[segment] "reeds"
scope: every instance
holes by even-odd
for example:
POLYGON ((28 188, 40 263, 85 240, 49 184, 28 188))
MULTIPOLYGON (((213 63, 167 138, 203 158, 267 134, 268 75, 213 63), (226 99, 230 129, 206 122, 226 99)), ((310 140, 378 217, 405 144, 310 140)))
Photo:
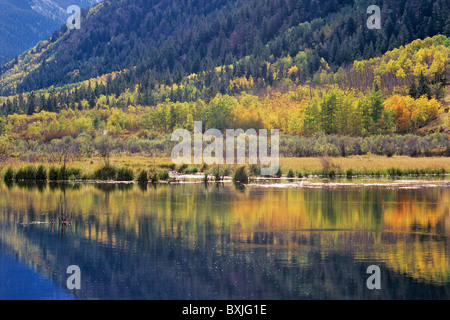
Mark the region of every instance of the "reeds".
POLYGON ((234 174, 233 179, 234 182, 239 183, 247 184, 249 180, 248 174, 245 166, 242 166, 237 169, 234 174))

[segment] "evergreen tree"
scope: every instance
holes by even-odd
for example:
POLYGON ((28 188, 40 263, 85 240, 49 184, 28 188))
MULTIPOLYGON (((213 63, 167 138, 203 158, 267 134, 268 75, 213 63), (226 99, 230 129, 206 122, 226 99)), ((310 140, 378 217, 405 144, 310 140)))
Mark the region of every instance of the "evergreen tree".
POLYGON ((36 99, 35 92, 33 91, 29 94, 27 104, 27 115, 31 115, 35 113, 36 103, 36 99))
POLYGON ((417 88, 416 81, 413 79, 410 85, 408 93, 411 97, 416 98, 417 98, 418 94, 417 88))
POLYGON ((383 101, 384 103, 384 98, 376 83, 372 92, 369 96, 370 106, 370 112, 371 124, 369 128, 370 133, 377 134, 381 133, 381 128, 382 124, 381 121, 383 114, 384 108, 383 101))
POLYGON ((427 78, 421 72, 421 74, 419 78, 417 92, 417 96, 420 97, 423 95, 426 95, 430 100, 431 96, 430 89, 429 87, 427 78))
POLYGON ((323 131, 327 134, 332 134, 336 133, 335 117, 335 113, 337 109, 337 96, 334 90, 330 90, 323 98, 321 104, 321 111, 322 127, 323 131))

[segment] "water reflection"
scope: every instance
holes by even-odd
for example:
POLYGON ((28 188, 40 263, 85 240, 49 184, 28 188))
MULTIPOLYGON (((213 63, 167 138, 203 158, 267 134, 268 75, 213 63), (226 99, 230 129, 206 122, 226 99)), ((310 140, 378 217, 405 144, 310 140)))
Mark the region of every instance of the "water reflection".
POLYGON ((205 186, 201 184, 144 186, 124 185, 79 185, 75 184, 30 186, 0 184, 0 250, 48 277, 61 288, 65 288, 67 266, 74 264, 82 269, 82 289, 72 293, 78 298, 87 299, 358 299, 381 298, 385 299, 420 298, 448 299, 450 295, 450 266, 449 253, 450 219, 449 215, 450 191, 449 187, 393 188, 370 186, 324 188, 260 188, 255 186, 239 190, 230 184, 205 186), (372 264, 380 265, 382 272, 382 290, 372 291, 366 288, 366 267, 372 264), (70 224, 61 224, 63 215, 70 224))

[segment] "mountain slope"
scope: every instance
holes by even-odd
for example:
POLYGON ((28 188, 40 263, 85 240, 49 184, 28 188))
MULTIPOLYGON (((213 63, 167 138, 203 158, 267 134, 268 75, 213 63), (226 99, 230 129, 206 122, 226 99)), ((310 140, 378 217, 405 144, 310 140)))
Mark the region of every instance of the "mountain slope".
MULTIPOLYGON (((264 50, 264 45, 276 37, 280 39, 285 31, 301 22, 327 16, 338 11, 345 6, 353 4, 353 0, 339 1, 296 0, 292 1, 262 0, 222 0, 189 2, 172 0, 125 0, 121 1, 106 1, 98 10, 100 14, 91 15, 83 21, 83 29, 68 33, 64 28, 60 30, 60 41, 51 51, 41 57, 40 62, 55 57, 51 63, 46 63, 32 74, 26 76, 18 87, 18 91, 24 91, 56 85, 60 85, 87 79, 106 73, 136 66, 140 70, 153 69, 160 73, 171 72, 190 74, 216 66, 231 63, 236 59, 256 53, 268 56, 271 52, 264 50)), ((278 57, 281 53, 274 52, 278 57)))
POLYGON ((59 29, 69 16, 66 12, 67 7, 71 5, 79 5, 82 9, 100 2, 96 0, 8 0, 0 0, 0 35, 0 64, 5 62, 13 58, 27 49, 33 46, 39 41, 44 39, 51 35, 54 30, 59 29))
MULTIPOLYGON (((82 29, 69 31, 64 27, 34 50, 29 51, 17 60, 0 67, 0 94, 6 95, 77 82, 124 69, 134 70, 133 76, 139 81, 157 81, 170 85, 189 75, 209 71, 218 66, 235 64, 245 58, 245 62, 236 66, 244 69, 233 69, 230 77, 245 75, 264 79, 264 84, 272 84, 272 76, 267 74, 266 64, 288 55, 295 56, 300 51, 305 53, 304 69, 300 71, 302 81, 307 81, 320 69, 328 66, 335 70, 358 59, 368 59, 416 39, 442 33, 450 35, 450 12, 447 0, 380 0, 375 2, 382 8, 382 30, 370 30, 366 27, 367 7, 373 1, 277 0, 220 0, 191 2, 174 0, 107 0, 84 17, 82 29)), ((206 77, 201 84, 215 91, 224 92, 216 80, 206 77)))

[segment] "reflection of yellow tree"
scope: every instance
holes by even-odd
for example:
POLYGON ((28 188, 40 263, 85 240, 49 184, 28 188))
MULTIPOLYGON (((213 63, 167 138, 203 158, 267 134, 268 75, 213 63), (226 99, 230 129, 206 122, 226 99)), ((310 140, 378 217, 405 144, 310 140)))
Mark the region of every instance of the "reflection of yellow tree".
POLYGON ((297 245, 299 238, 305 239, 308 245, 312 233, 303 230, 333 230, 337 232, 320 232, 320 244, 324 250, 350 250, 357 260, 366 260, 372 258, 385 263, 392 269, 400 273, 407 274, 417 279, 439 283, 448 283, 450 279, 450 265, 445 239, 449 232, 447 226, 449 222, 450 194, 439 189, 432 189, 424 191, 406 190, 388 190, 384 192, 364 190, 349 190, 345 192, 335 192, 328 190, 291 190, 268 190, 264 197, 256 198, 249 197, 235 201, 232 208, 234 225, 238 226, 245 232, 235 235, 237 242, 260 242, 261 234, 255 232, 246 235, 245 230, 269 232, 270 244, 297 245), (301 230, 293 236, 287 237, 278 231, 297 231, 301 230))
MULTIPOLYGON (((149 234, 172 238, 181 237, 191 247, 206 241, 208 234, 228 235, 237 248, 253 246, 271 246, 285 249, 286 264, 291 262, 290 258, 295 257, 296 263, 306 263, 308 259, 302 248, 316 248, 320 246, 323 256, 331 251, 339 251, 351 254, 357 260, 373 260, 382 262, 395 271, 408 274, 416 279, 441 283, 450 281, 450 262, 446 251, 450 220, 449 214, 450 194, 448 190, 436 188, 416 190, 356 188, 336 189, 331 188, 305 189, 250 188, 242 192, 236 192, 232 186, 224 186, 219 193, 214 185, 207 188, 201 185, 161 186, 143 192, 137 188, 126 190, 116 188, 105 192, 92 184, 75 189, 66 189, 65 202, 68 213, 72 219, 72 231, 81 237, 111 246, 127 248, 127 237, 144 238, 149 234), (149 218, 155 223, 147 224, 149 218)), ((56 217, 60 203, 61 190, 48 188, 43 191, 0 185, 0 225, 18 226, 22 222, 43 221, 47 222, 56 217)), ((7 243, 16 252, 20 252, 27 240, 17 228, 11 227, 7 236, 1 235, 2 242, 7 243)), ((42 253, 38 246, 31 244, 26 248, 36 263, 42 253)), ((45 259, 54 259, 47 252, 45 259)), ((222 242, 222 238, 218 236, 215 241, 222 242)))

